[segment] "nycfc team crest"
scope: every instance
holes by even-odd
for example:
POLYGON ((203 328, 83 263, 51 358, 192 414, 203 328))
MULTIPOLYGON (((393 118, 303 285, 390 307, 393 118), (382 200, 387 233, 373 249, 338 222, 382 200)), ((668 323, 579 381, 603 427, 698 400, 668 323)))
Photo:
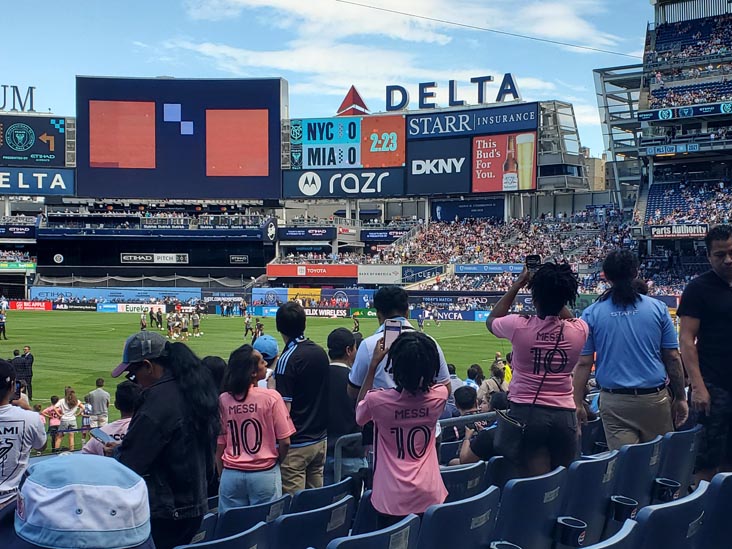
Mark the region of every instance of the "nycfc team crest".
POLYGON ((322 183, 320 177, 317 173, 308 171, 302 174, 299 179, 298 186, 301 193, 307 196, 315 196, 320 192, 322 183))
POLYGON ((5 133, 5 140, 9 147, 16 151, 22 152, 29 150, 35 142, 35 133, 31 127, 22 123, 17 123, 10 126, 5 133))

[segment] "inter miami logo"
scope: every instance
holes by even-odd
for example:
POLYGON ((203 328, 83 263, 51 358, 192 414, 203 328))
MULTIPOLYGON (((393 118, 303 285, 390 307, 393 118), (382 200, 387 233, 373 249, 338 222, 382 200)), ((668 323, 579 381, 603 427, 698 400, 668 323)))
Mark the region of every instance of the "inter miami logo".
POLYGON ((35 142, 35 133, 31 127, 22 123, 17 123, 10 126, 5 133, 5 140, 8 146, 15 151, 22 152, 29 150, 35 142))
POLYGON ((306 196, 315 196, 320 192, 322 184, 320 176, 317 173, 308 171, 302 174, 299 179, 298 185, 300 192, 306 196))

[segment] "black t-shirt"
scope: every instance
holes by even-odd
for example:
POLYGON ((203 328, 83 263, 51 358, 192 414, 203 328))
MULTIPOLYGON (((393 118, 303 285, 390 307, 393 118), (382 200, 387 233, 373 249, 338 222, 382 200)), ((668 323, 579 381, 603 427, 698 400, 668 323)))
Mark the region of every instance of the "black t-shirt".
POLYGON ((481 430, 474 436, 470 443, 470 448, 472 452, 482 460, 487 462, 492 457, 498 455, 495 449, 494 444, 496 430, 495 426, 490 428, 481 430))
MULTIPOLYGON (((328 454, 332 456, 338 438, 344 435, 361 432, 355 420, 355 411, 356 403, 347 393, 349 369, 346 365, 338 363, 331 363, 329 367, 329 416, 327 432, 328 436, 328 454)), ((363 457, 362 445, 360 440, 343 447, 343 457, 363 457)))
POLYGON ((686 316, 699 319, 700 323, 697 341, 700 369, 704 380, 732 391, 732 361, 730 357, 728 345, 732 334, 732 288, 711 270, 691 281, 684 290, 677 313, 679 317, 686 316))
POLYGON ((297 431, 291 438, 291 446, 304 446, 318 442, 326 438, 327 434, 328 420, 329 360, 324 350, 312 341, 302 338, 289 341, 278 361, 276 369, 276 387, 285 401, 291 404, 290 415, 297 431))

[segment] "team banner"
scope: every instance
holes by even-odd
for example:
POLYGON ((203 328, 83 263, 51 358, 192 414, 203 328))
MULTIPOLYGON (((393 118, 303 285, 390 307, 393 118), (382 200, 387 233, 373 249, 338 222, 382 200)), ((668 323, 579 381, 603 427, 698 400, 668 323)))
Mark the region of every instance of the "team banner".
POLYGON ((404 195, 404 168, 346 168, 333 170, 283 171, 283 197, 293 199, 320 198, 365 198, 378 199, 382 197, 400 196, 404 195))
POLYGON ((252 303, 258 305, 270 305, 268 306, 278 305, 287 301, 288 299, 288 292, 287 288, 266 288, 256 287, 252 289, 252 303))
POLYGON ((467 264, 463 265, 455 265, 455 274, 481 274, 520 273, 524 270, 524 264, 467 264))
POLYGON ((329 303, 335 302, 338 307, 360 307, 359 290, 355 289, 346 289, 324 288, 321 291, 321 299, 326 301, 329 303))
POLYGON ((415 140, 442 137, 450 137, 480 135, 489 135, 514 132, 533 131, 538 130, 538 103, 524 103, 514 105, 462 111, 434 113, 421 113, 407 117, 407 140, 415 140))
POLYGON ((380 284, 387 285, 400 284, 402 281, 402 267, 398 265, 358 265, 358 284, 380 284))
POLYGON ((312 264, 299 265, 289 264, 268 264, 266 268, 266 273, 268 277, 300 278, 304 277, 327 278, 350 278, 357 279, 358 275, 358 265, 312 264))
POLYGON ((74 170, 60 168, 56 169, 50 168, 0 168, 0 195, 41 196, 73 196, 75 192, 75 183, 74 170))
POLYGON ((57 117, 4 115, 0 117, 0 166, 42 166, 65 167, 65 140, 66 119, 57 117))
POLYGON ((654 225, 650 227, 651 231, 651 238, 664 239, 686 238, 701 239, 705 237, 708 231, 708 224, 677 224, 675 225, 654 225))

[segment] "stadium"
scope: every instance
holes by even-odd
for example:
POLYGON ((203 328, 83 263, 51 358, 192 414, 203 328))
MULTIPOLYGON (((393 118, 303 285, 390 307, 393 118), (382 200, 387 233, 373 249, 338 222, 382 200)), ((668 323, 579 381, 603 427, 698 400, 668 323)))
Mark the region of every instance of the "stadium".
MULTIPOLYGON (((10 438, 0 445, 0 537, 27 519, 4 470, 18 444, 34 468, 51 467, 71 453, 78 458, 97 417, 83 395, 104 387, 111 395, 120 380, 109 376, 125 350, 121 374, 145 388, 134 413, 146 403, 147 377, 132 370, 125 339, 139 331, 172 345, 184 343, 197 357, 236 363, 234 350, 247 343, 267 365, 268 375, 259 382, 283 378, 301 338, 281 329, 292 309, 305 318, 307 338, 329 353, 331 363, 335 356, 333 333, 363 334, 362 348, 356 341, 341 394, 353 407, 345 413, 330 394, 330 417, 349 417, 351 429, 328 435, 319 482, 289 493, 284 467, 290 436, 256 435, 257 449, 272 442, 271 468, 283 467, 278 497, 235 506, 209 477, 205 512, 172 518, 162 534, 151 495, 152 539, 178 539, 170 547, 437 548, 459 541, 468 549, 648 548, 732 547, 732 528, 722 515, 732 501, 731 460, 710 466, 711 439, 727 440, 730 414, 711 422, 713 406, 726 400, 724 367, 710 385, 706 325, 715 327, 716 354, 729 327, 728 287, 716 288, 718 298, 700 296, 692 281, 729 267, 714 247, 730 241, 718 227, 732 224, 732 4, 727 0, 652 0, 654 21, 647 26, 641 63, 594 69, 593 76, 606 153, 595 159, 581 141, 575 106, 566 98, 523 101, 520 77, 472 75, 480 100, 473 105, 456 99, 456 81, 449 81, 449 106, 435 103, 435 82, 418 83, 419 97, 410 103, 406 87, 385 84, 386 111, 372 113, 354 85, 333 106, 334 117, 290 117, 290 83, 285 78, 187 79, 167 78, 76 76, 74 115, 36 113, 32 91, 4 85, 0 111, 0 339, 26 405, 42 412, 47 448, 10 438), (405 512, 383 510, 401 498, 374 463, 381 429, 360 429, 368 377, 353 381, 362 354, 374 388, 399 388, 395 375, 379 364, 373 334, 388 336, 389 322, 398 319, 400 338, 436 348, 440 369, 451 367, 450 379, 433 378, 450 389, 430 427, 417 426, 395 445, 415 461, 436 461, 433 477, 416 477, 414 500, 429 499, 422 488, 444 483, 445 495, 435 504, 405 512), (613 289, 620 285, 608 257, 624 258, 638 300, 673 324, 673 342, 656 346, 651 358, 662 367, 664 382, 645 383, 645 365, 628 373, 629 385, 607 385, 599 335, 590 353, 580 344, 574 356, 559 343, 572 341, 562 327, 544 348, 531 347, 536 397, 519 399, 523 386, 514 331, 497 327, 503 317, 571 320, 598 334, 600 304, 614 302, 613 289), (556 357, 577 359, 564 373, 564 398, 568 398, 575 436, 572 459, 541 470, 499 452, 498 434, 506 410, 493 405, 492 389, 483 402, 483 383, 493 380, 513 410, 563 407, 539 398, 556 357), (669 429, 618 444, 607 417, 614 397, 666 396, 674 416, 669 429), (561 276, 571 271, 573 296, 548 315, 547 303, 562 292, 561 276), (455 388, 475 386, 474 409, 463 415, 455 388), (56 401, 68 403, 75 388, 70 424, 53 422, 56 401), (494 428, 485 458, 470 437, 494 428), (273 336, 277 351, 270 357, 256 347, 256 339, 273 336), (594 419, 575 419, 577 394, 594 419), (540 272, 546 275, 552 298, 540 294, 540 272), (514 381, 491 373, 513 364, 514 381), (578 390, 582 359, 588 357, 587 380, 578 390), (690 344, 681 318, 696 320, 690 344), (349 470, 355 446, 365 466, 349 470), (714 320, 688 311, 714 310, 714 320), (675 425, 679 405, 688 417, 675 425), (400 307, 385 306, 385 294, 400 307)), ((293 402, 299 391, 328 387, 328 380, 304 376, 284 390, 285 417, 308 415, 293 402)), ((646 329, 634 328, 609 357, 627 354, 646 329)), ((109 422, 143 421, 113 406, 103 408, 109 422)), ((427 362, 425 349, 412 346, 410 358, 414 362, 427 362)), ((119 450, 100 445, 100 452, 126 463, 119 450)), ((248 427, 241 426, 241 442, 251 457, 248 427)), ((93 530, 86 522, 62 524, 61 529, 93 530)), ((15 427, 0 414, 0 429, 11 436, 15 427)), ((298 444, 294 427, 291 453, 311 443, 298 444)), ((236 468, 223 455, 223 471, 236 468)), ((189 419, 205 415, 203 403, 189 419)), ((376 405, 369 420, 379 426, 376 405)))

